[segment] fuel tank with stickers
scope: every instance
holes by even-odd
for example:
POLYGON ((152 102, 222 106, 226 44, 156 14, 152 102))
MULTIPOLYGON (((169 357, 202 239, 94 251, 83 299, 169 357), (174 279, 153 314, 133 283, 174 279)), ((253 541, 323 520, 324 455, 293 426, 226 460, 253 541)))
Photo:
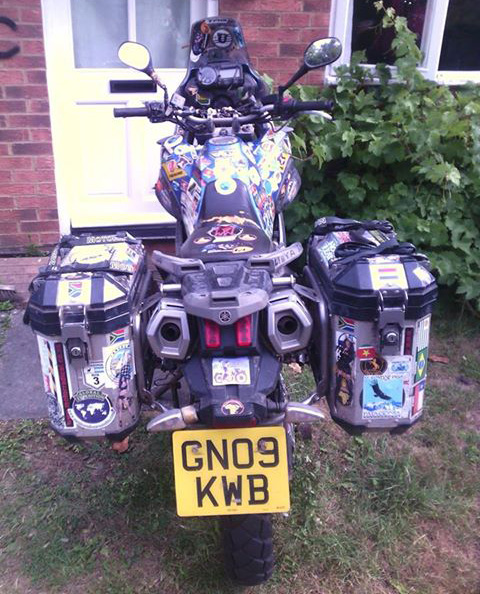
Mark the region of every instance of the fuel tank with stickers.
POLYGON ((236 215, 249 218, 271 238, 273 232, 275 215, 284 209, 295 197, 300 187, 300 177, 293 164, 288 136, 285 131, 270 131, 257 140, 247 142, 236 136, 217 136, 210 139, 203 145, 188 144, 181 135, 170 136, 163 142, 160 175, 155 187, 157 197, 166 210, 178 220, 183 222, 188 237, 195 227, 205 219, 206 213, 210 216, 229 216, 236 215))
POLYGON ((351 434, 376 431, 403 432, 422 417, 426 381, 430 324, 432 309, 437 297, 437 287, 427 257, 417 252, 412 244, 398 242, 392 225, 387 221, 360 221, 325 217, 318 221, 308 244, 307 265, 304 270, 304 280, 313 290, 315 300, 309 300, 315 328, 309 354, 317 385, 317 394, 326 396, 332 418, 351 434))
POLYGON ((108 438, 113 441, 120 441, 132 431, 139 421, 140 407, 135 376, 136 371, 132 331, 132 315, 136 302, 144 291, 147 278, 144 249, 141 243, 125 233, 101 236, 89 235, 63 237, 52 253, 48 264, 32 282, 24 321, 29 323, 37 338, 44 384, 51 426, 57 432, 68 439, 108 438))

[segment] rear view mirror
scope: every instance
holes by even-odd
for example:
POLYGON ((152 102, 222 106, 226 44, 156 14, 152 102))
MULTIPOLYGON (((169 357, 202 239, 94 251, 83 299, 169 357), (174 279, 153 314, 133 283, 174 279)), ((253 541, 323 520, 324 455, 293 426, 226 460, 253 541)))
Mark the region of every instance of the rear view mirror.
POLYGON ((121 61, 128 66, 148 74, 152 73, 152 61, 150 53, 147 47, 139 43, 127 41, 121 44, 118 50, 118 56, 121 61))
POLYGON ((342 50, 341 42, 336 37, 327 37, 327 38, 316 40, 309 45, 305 51, 304 56, 304 65, 310 70, 325 66, 335 61, 340 57, 342 50))

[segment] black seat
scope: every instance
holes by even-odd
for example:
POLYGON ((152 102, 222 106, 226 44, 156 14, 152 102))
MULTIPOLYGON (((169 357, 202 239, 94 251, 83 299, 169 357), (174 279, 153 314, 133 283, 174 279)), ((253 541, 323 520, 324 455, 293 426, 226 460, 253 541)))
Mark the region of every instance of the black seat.
POLYGON ((271 241, 261 228, 239 216, 226 216, 212 217, 216 220, 202 222, 193 232, 181 247, 180 257, 196 258, 206 261, 245 259, 251 255, 271 252, 273 248, 271 241))

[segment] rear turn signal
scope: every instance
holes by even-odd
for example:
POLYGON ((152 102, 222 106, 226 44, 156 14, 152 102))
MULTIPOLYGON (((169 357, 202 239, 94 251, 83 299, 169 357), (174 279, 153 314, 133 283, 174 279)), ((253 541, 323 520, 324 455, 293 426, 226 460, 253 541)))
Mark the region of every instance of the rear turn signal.
POLYGON ((252 316, 248 315, 238 320, 235 325, 236 329, 236 342, 238 347, 247 347, 252 345, 252 316))
POLYGON ((221 344, 220 335, 220 329, 219 325, 215 322, 210 320, 205 319, 204 323, 205 333, 205 341, 207 348, 219 348, 221 344))

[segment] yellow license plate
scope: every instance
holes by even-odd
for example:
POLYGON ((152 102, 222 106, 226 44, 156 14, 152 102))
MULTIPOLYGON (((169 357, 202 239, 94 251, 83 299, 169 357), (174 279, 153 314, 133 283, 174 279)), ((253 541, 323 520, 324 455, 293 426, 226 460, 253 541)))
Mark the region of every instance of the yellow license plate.
POLYGON ((288 511, 290 507, 287 454, 285 429, 281 427, 259 427, 255 428, 177 431, 173 433, 173 451, 177 512, 179 516, 198 516, 261 513, 275 513, 288 511))

